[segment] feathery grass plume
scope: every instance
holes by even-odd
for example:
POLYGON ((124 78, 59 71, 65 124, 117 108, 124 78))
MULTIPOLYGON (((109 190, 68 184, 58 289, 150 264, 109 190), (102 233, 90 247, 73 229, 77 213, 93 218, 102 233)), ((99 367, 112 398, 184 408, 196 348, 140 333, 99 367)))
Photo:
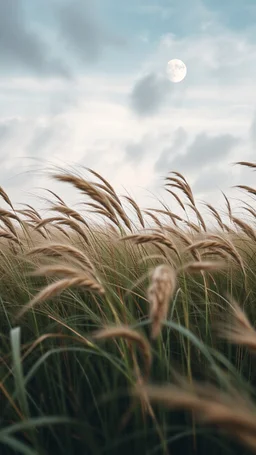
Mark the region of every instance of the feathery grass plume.
POLYGON ((233 187, 238 188, 239 188, 244 190, 248 192, 249 194, 256 195, 256 189, 253 188, 245 185, 237 185, 233 187))
POLYGON ((176 271, 168 265, 164 264, 156 267, 153 272, 151 276, 151 284, 148 289, 148 300, 150 304, 150 318, 152 322, 151 335, 152 339, 157 338, 161 331, 162 321, 166 319, 169 307, 169 303, 175 291, 177 284, 176 271))
POLYGON ((256 452, 256 409, 251 403, 248 397, 242 396, 235 391, 224 393, 212 386, 194 384, 181 387, 171 385, 169 386, 137 385, 131 394, 143 399, 147 399, 151 402, 161 404, 170 409, 179 409, 192 412, 195 419, 202 424, 214 425, 221 431, 226 432, 233 438, 241 442, 252 449, 256 452))
POLYGON ((208 248, 214 248, 221 247, 222 246, 219 241, 204 239, 205 240, 200 240, 191 244, 187 247, 185 249, 186 252, 196 250, 203 248, 203 249, 208 248))
POLYGON ((198 220, 204 231, 206 232, 207 230, 204 220, 200 212, 197 208, 196 205, 192 204, 187 204, 193 211, 195 213, 198 220))
POLYGON ((85 232, 79 224, 75 220, 67 219, 69 218, 65 219, 64 219, 57 222, 57 225, 61 224, 69 226, 72 230, 76 232, 84 239, 87 244, 89 244, 89 241, 87 236, 85 232))
MULTIPOLYGON (((70 240, 70 237, 68 233, 65 229, 60 226, 56 224, 51 224, 50 228, 49 226, 48 229, 52 228, 56 229, 60 232, 66 237, 70 240)), ((38 230, 38 232, 42 233, 42 230, 38 230)), ((45 238, 47 238, 46 236, 45 238)))
POLYGON ((256 217, 256 212, 250 204, 246 202, 243 203, 247 206, 243 208, 250 213, 255 219, 256 217))
POLYGON ((12 204, 10 199, 9 198, 7 194, 1 186, 0 187, 0 195, 7 204, 14 210, 14 208, 12 204))
POLYGON ((91 174, 95 176, 104 183, 105 187, 109 190, 111 195, 115 198, 120 205, 121 205, 121 202, 116 193, 114 189, 109 182, 98 173, 90 168, 86 168, 91 174))
POLYGON ((195 262, 189 263, 179 268, 177 272, 194 273, 212 271, 218 271, 226 267, 226 265, 224 262, 202 261, 197 261, 195 262))
POLYGON ((217 256, 221 257, 226 260, 231 258, 230 254, 227 252, 223 250, 216 248, 214 248, 214 250, 207 251, 199 253, 201 254, 201 257, 210 256, 217 256))
POLYGON ((163 229, 168 232, 174 235, 185 243, 185 245, 192 245, 192 241, 188 235, 180 229, 175 229, 171 227, 167 226, 163 226, 163 229))
POLYGON ((244 275, 246 275, 246 272, 244 266, 243 260, 232 242, 226 236, 225 238, 220 236, 216 234, 212 234, 207 237, 210 239, 215 239, 220 242, 219 247, 219 248, 224 250, 228 252, 236 261, 238 263, 242 270, 244 275))
POLYGON ((254 229, 249 225, 245 222, 235 217, 232 217, 232 221, 238 226, 240 227, 245 234, 255 242, 256 240, 256 233, 254 229))
POLYGON ((16 212, 26 216, 33 222, 38 223, 43 220, 41 216, 39 217, 34 211, 27 209, 22 209, 20 210, 16 210, 16 212))
POLYGON ((152 358, 151 349, 150 345, 147 339, 142 334, 137 331, 130 328, 124 325, 118 326, 112 326, 106 327, 97 331, 93 335, 93 340, 101 340, 117 338, 123 338, 127 340, 132 342, 136 342, 140 349, 144 362, 144 374, 143 379, 144 381, 148 380, 150 374, 152 362, 152 358))
POLYGON ((168 256, 166 252, 159 244, 160 243, 152 242, 152 246, 153 244, 161 253, 164 258, 167 258, 168 256))
POLYGON ((183 219, 179 216, 172 212, 168 210, 156 209, 145 209, 150 211, 162 214, 168 216, 172 221, 175 226, 177 226, 176 220, 177 221, 183 222, 183 219))
POLYGON ((81 178, 71 175, 73 174, 55 174, 54 178, 60 181, 70 183, 78 189, 83 193, 86 194, 102 206, 116 219, 116 223, 118 224, 118 220, 116 215, 116 211, 127 228, 132 231, 131 223, 124 210, 120 201, 119 202, 111 195, 106 193, 102 190, 98 189, 96 185, 81 178))
POLYGON ((237 162, 233 164, 237 164, 239 165, 248 167, 252 168, 256 168, 256 163, 241 161, 239 162, 237 162))
POLYGON ((45 244, 41 246, 32 249, 28 251, 27 255, 37 255, 44 254, 50 256, 61 256, 68 255, 75 259, 83 266, 84 266, 93 272, 95 272, 95 267, 87 256, 81 251, 77 248, 73 246, 68 244, 56 243, 51 243, 49 244, 45 244))
POLYGON ((244 312, 237 303, 234 299, 230 299, 230 306, 232 311, 231 320, 230 317, 230 313, 228 320, 224 323, 218 325, 218 333, 220 337, 234 344, 246 347, 252 352, 256 353, 256 332, 244 312))
POLYGON ((112 215, 109 211, 101 206, 101 205, 89 202, 86 202, 85 205, 91 207, 95 209, 93 210, 89 210, 89 213, 99 214, 102 215, 110 220, 118 227, 120 227, 117 219, 116 215, 112 215))
POLYGON ((34 230, 38 230, 43 227, 46 229, 45 225, 49 224, 53 225, 51 224, 55 221, 59 221, 63 220, 63 217, 48 217, 50 218, 46 218, 42 220, 38 223, 37 224, 34 228, 34 230))
POLYGON ((52 283, 44 288, 29 302, 23 307, 21 311, 17 314, 16 319, 18 319, 22 316, 29 310, 33 308, 38 304, 43 302, 48 299, 52 298, 59 294, 65 290, 72 287, 83 287, 89 291, 98 293, 102 295, 106 292, 105 291, 101 284, 97 282, 93 279, 85 275, 85 273, 81 273, 75 277, 64 278, 61 280, 52 283))
POLYGON ((185 177, 179 172, 175 171, 171 171, 170 174, 172 174, 178 177, 182 180, 183 180, 186 185, 187 183, 187 181, 185 177))
POLYGON ((55 205, 49 209, 52 211, 55 211, 68 216, 69 217, 73 218, 77 221, 81 222, 83 224, 88 228, 89 228, 89 226, 88 224, 82 216, 76 211, 66 206, 59 205, 55 205))
POLYGON ((168 188, 166 188, 166 191, 170 193, 176 200, 180 206, 184 211, 186 211, 185 206, 179 196, 173 191, 172 191, 168 188))
POLYGON ((227 197, 224 193, 225 192, 222 192, 223 196, 225 199, 228 211, 229 218, 231 221, 232 215, 232 210, 231 205, 227 197))
POLYGON ((198 234, 201 232, 201 228, 194 223, 186 220, 184 220, 184 223, 198 234))
POLYGON ((55 197, 61 205, 66 206, 66 205, 62 198, 54 192, 52 190, 45 188, 44 189, 55 197))
POLYGON ((20 242, 17 237, 18 236, 14 236, 11 232, 9 232, 3 229, 0 229, 0 237, 5 238, 19 244, 20 242))
POLYGON ((2 222, 9 230, 13 235, 13 236, 17 237, 16 229, 15 228, 12 223, 10 218, 4 217, 0 218, 2 222))
POLYGON ((28 204, 23 204, 25 208, 26 207, 28 208, 32 211, 33 211, 36 216, 41 219, 41 216, 39 212, 32 206, 28 204))
POLYGON ((187 197, 191 203, 191 204, 195 206, 195 201, 193 195, 192 190, 190 186, 184 177, 176 173, 176 174, 178 178, 174 177, 167 177, 165 180, 172 183, 166 183, 165 186, 170 186, 178 189, 182 191, 187 197))
POLYGON ((2 218, 6 218, 4 217, 14 219, 18 221, 19 221, 19 217, 16 214, 4 209, 0 208, 0 217, 2 218))
POLYGON ((111 196, 111 198, 114 198, 121 207, 122 205, 122 204, 120 200, 116 194, 112 194, 114 193, 104 184, 103 184, 96 182, 92 182, 94 186, 102 190, 106 193, 107 193, 107 196, 111 196))
MULTIPOLYGON (((172 186, 175 188, 177 188, 183 191, 183 192, 194 206, 195 203, 192 191, 190 186, 185 178, 178 176, 176 177, 166 177, 165 181, 166 180, 172 183, 166 183, 165 186, 172 186)), ((173 173, 172 171, 171 174, 173 173)))
POLYGON ((107 196, 103 191, 96 188, 93 183, 89 182, 82 178, 76 176, 69 173, 64 173, 62 174, 53 174, 53 178, 59 181, 69 183, 73 185, 76 188, 81 191, 81 193, 85 194, 90 197, 97 202, 114 216, 116 215, 111 205, 107 196))
POLYGON ((223 223, 220 215, 216 209, 210 204, 205 204, 206 206, 210 211, 213 215, 217 222, 220 228, 223 230, 223 223))
POLYGON ((145 225, 142 213, 138 205, 131 197, 127 196, 123 196, 132 206, 136 212, 138 218, 142 227, 145 228, 145 225))
POLYGON ((173 242, 164 235, 159 233, 157 234, 134 234, 130 235, 120 238, 120 241, 124 241, 131 240, 137 245, 147 243, 158 243, 167 247, 175 252, 178 257, 180 257, 177 249, 173 242))
MULTIPOLYGON (((152 213, 151 212, 147 210, 143 210, 144 213, 151 217, 158 227, 159 225, 160 229, 162 227, 162 223, 161 222, 157 217, 157 216, 152 213)), ((176 223, 174 220, 174 224, 176 225, 176 223)))
POLYGON ((107 197, 109 198, 108 199, 111 205, 112 205, 119 216, 124 223, 127 228, 132 232, 132 228, 131 223, 127 215, 126 214, 122 204, 120 200, 117 200, 120 202, 117 202, 115 198, 111 197, 113 196, 111 195, 107 197))

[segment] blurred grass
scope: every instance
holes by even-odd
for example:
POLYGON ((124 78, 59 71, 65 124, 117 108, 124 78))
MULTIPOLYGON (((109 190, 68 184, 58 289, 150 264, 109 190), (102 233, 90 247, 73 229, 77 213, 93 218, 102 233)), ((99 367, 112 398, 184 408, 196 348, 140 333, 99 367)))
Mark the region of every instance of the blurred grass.
MULTIPOLYGON (((26 231, 15 224, 14 230, 21 244, 15 245, 9 240, 2 238, 0 256, 0 340, 1 415, 0 444, 1 454, 96 454, 143 453, 147 454, 188 453, 229 454, 250 453, 227 436, 217 433, 215 428, 200 427, 190 415, 181 411, 170 412, 159 406, 154 407, 155 418, 147 414, 138 401, 123 429, 120 424, 131 403, 130 390, 136 383, 134 348, 123 339, 95 342, 92 333, 106 325, 124 324, 139 331, 150 339, 149 303, 147 297, 147 290, 150 280, 150 271, 160 264, 167 263, 176 269, 182 264, 195 260, 182 241, 170 234, 168 238, 175 243, 180 255, 180 261, 174 251, 163 245, 149 243, 136 245, 133 241, 119 241, 130 233, 120 221, 119 229, 82 226, 89 242, 84 241, 74 230, 67 228, 69 239, 60 233, 53 235, 50 224, 44 231, 46 238, 40 236, 33 226, 26 225, 26 231), (29 275, 32 271, 43 265, 59 263, 79 266, 79 261, 67 253, 57 257, 41 254, 28 254, 34 248, 52 242, 71 244, 86 255, 93 265, 97 278, 105 289, 105 296, 79 288, 69 288, 59 295, 38 304, 17 320, 17 314, 39 290, 53 282, 51 277, 29 275)), ((242 231, 224 233, 218 229, 218 234, 227 237, 242 259, 244 270, 230 254, 226 261, 227 269, 194 275, 179 273, 177 288, 159 339, 151 343, 153 358, 150 382, 164 384, 175 381, 184 376, 191 380, 209 381, 225 391, 234 386, 254 398, 256 382, 256 369, 253 362, 253 355, 246 348, 233 345, 217 337, 216 330, 219 321, 229 315, 230 309, 227 294, 241 304, 253 326, 256 320, 256 243, 242 231)), ((213 234, 200 230, 199 235, 190 230, 186 232, 192 243, 213 234)), ((215 250, 209 250, 206 260, 216 260, 215 250)), ((140 366, 143 360, 137 352, 137 361, 140 366)), ((178 230, 183 228, 174 226, 178 230)))

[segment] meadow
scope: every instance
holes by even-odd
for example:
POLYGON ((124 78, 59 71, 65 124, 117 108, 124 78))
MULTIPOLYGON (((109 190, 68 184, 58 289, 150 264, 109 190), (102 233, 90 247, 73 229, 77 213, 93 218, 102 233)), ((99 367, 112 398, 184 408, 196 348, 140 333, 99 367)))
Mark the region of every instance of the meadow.
MULTIPOLYGON (((229 199, 223 194, 226 207, 225 216, 210 204, 205 205, 213 222, 210 228, 197 203, 186 177, 176 172, 170 172, 165 179, 166 195, 180 208, 175 214, 165 202, 159 209, 141 209, 130 196, 120 197, 105 178, 88 168, 87 175, 60 170, 52 175, 53 179, 76 189, 78 199, 84 203, 83 213, 69 207, 59 195, 48 189, 48 216, 42 216, 32 205, 14 206, 4 188, 0 188, 0 383, 1 408, 0 454, 55 455, 140 453, 145 454, 219 454, 256 453, 256 331, 256 209, 255 205, 256 189, 242 184, 238 187, 246 196, 241 217, 235 216, 229 199), (92 221, 92 214, 98 217, 99 223, 92 221)), ((245 166, 255 173, 256 163, 238 162, 238 166, 245 166)))

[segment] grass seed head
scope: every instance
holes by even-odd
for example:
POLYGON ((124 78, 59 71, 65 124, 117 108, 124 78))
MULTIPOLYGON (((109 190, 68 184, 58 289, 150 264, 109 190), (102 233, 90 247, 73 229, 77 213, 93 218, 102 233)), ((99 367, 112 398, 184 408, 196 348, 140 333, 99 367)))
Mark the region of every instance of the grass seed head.
POLYGON ((155 268, 152 274, 150 287, 148 289, 148 299, 151 305, 150 310, 150 317, 152 321, 152 327, 151 336, 153 340, 160 334, 162 322, 167 316, 170 301, 175 291, 177 283, 176 282, 176 274, 173 268, 165 264, 163 264, 155 268))

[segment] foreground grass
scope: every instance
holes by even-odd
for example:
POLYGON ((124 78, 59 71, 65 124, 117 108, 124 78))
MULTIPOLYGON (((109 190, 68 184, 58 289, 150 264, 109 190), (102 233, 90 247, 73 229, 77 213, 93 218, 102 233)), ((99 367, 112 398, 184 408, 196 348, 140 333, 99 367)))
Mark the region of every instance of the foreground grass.
MULTIPOLYGON (((256 335, 254 329, 256 317, 255 255, 256 251, 255 208, 246 202, 243 210, 251 216, 249 223, 233 216, 231 205, 227 199, 227 222, 211 204, 208 208, 216 222, 217 229, 210 231, 197 206, 190 187, 183 176, 173 172, 166 180, 166 188, 179 206, 181 215, 173 213, 165 204, 161 210, 142 211, 130 197, 125 199, 135 212, 138 222, 134 223, 127 215, 124 204, 109 183, 91 170, 96 178, 94 183, 80 176, 63 172, 53 176, 58 180, 72 185, 80 191, 88 208, 101 216, 105 224, 97 225, 90 223, 88 213, 84 216, 67 206, 59 196, 53 193, 49 217, 43 218, 31 205, 17 211, 2 188, 0 192, 6 208, 0 209, 1 260, 0 264, 1 410, 0 448, 3 454, 21 453, 26 454, 112 454, 131 451, 150 454, 189 453, 256 453, 256 411, 254 354, 256 350, 256 335), (147 218, 152 222, 149 230, 147 218)), ((242 190, 254 198, 256 192, 253 188, 241 186, 242 190)), ((239 163, 254 168, 254 163, 239 163)))

